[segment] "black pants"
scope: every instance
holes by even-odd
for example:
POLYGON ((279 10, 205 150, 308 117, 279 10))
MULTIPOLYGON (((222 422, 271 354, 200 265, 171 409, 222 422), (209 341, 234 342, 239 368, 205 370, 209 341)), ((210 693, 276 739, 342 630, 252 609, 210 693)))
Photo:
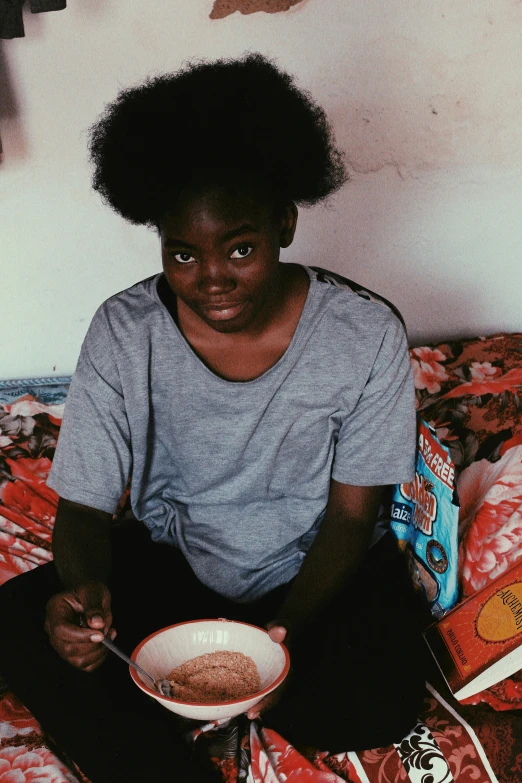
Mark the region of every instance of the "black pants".
MULTIPOLYGON (((311 625, 299 653, 293 655, 293 675, 283 699, 276 708, 264 716, 264 723, 294 744, 312 746, 332 752, 374 748, 400 741, 413 727, 423 698, 426 657, 419 630, 427 618, 412 591, 401 557, 389 535, 371 549, 356 579, 311 625)), ((62 589, 52 563, 12 579, 0 588, 0 613, 2 632, 0 647, 0 673, 53 739, 94 783, 128 783, 132 781, 212 781, 212 768, 183 742, 177 717, 145 695, 131 681, 125 663, 111 654, 96 672, 84 674, 62 661, 50 646, 43 628, 46 601, 62 589)), ((148 634, 168 624, 201 617, 225 617, 261 625, 274 618, 289 586, 280 587, 259 601, 246 605, 235 604, 201 585, 177 549, 152 543, 146 530, 138 523, 115 529, 111 586, 116 643, 128 653, 148 634)))

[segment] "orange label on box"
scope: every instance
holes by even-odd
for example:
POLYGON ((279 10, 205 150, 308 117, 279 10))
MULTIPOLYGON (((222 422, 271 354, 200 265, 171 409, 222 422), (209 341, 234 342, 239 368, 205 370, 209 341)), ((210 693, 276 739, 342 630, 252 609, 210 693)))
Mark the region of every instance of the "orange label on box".
POLYGON ((517 638, 522 644, 522 581, 515 581, 496 591, 482 604, 477 606, 478 597, 471 598, 439 622, 439 629, 449 651, 458 669, 464 678, 472 669, 476 671, 496 657, 501 652, 505 652, 517 646, 517 638))
POLYGON ((474 687, 474 679, 507 656, 512 656, 503 668, 493 670, 490 676, 494 678, 498 674, 497 680, 491 679, 492 683, 520 668, 522 661, 522 556, 512 567, 458 605, 425 632, 425 637, 453 693, 462 693, 462 688, 469 685, 474 687))
POLYGON ((479 612, 477 619, 477 632, 482 639, 491 642, 507 641, 522 631, 522 582, 515 582, 505 587, 489 599, 479 612))

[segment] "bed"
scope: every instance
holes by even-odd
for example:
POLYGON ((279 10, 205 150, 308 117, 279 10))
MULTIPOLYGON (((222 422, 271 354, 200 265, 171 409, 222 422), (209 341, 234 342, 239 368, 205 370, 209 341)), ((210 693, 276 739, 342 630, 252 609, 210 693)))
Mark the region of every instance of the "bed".
MULTIPOLYGON (((419 415, 434 426, 440 439, 449 447, 457 470, 461 509, 459 529, 459 585, 461 598, 471 594, 522 556, 522 334, 503 334, 410 349, 419 415)), ((353 783, 384 783, 400 781, 415 783, 514 783, 522 780, 522 672, 461 704, 455 701, 439 677, 427 684, 425 700, 415 729, 396 746, 330 755, 327 749, 294 749, 270 728, 269 714, 264 727, 241 718, 226 725, 199 726, 192 732, 202 737, 225 782, 274 783, 305 781, 312 783, 333 783, 344 780, 353 783)), ((46 484, 63 413, 70 378, 44 378, 20 381, 0 381, 0 584, 16 575, 51 560, 51 540, 57 498, 46 484)), ((85 777, 51 740, 1 679, 0 671, 0 783, 89 783, 85 777)), ((123 497, 118 514, 124 517, 128 508, 128 499, 123 497)))

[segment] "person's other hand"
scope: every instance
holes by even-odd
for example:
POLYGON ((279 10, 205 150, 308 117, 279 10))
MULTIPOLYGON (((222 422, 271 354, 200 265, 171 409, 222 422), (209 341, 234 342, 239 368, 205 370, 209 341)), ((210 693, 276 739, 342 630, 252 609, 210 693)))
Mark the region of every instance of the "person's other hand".
MULTIPOLYGON (((284 681, 274 690, 247 711, 247 716, 250 720, 254 720, 275 706, 280 700, 289 682, 290 671, 284 681)), ((289 647, 290 638, 286 627, 276 620, 271 622, 266 625, 271 640, 279 644, 285 642, 285 646, 289 647)))
POLYGON ((46 610, 45 629, 49 637, 51 645, 62 658, 75 667, 86 672, 91 672, 98 668, 106 657, 107 648, 100 643, 107 634, 111 640, 115 638, 117 632, 112 628, 111 597, 108 588, 102 582, 91 582, 79 586, 73 591, 65 591, 55 595, 49 600, 46 610))

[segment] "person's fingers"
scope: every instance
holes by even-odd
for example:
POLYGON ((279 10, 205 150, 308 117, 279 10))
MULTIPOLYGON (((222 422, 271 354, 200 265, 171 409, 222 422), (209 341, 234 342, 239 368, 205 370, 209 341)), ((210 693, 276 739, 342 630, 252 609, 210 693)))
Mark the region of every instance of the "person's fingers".
POLYGON ((90 641, 94 643, 101 643, 106 636, 112 641, 116 638, 117 634, 116 630, 111 627, 105 636, 102 630, 94 632, 93 629, 86 629, 91 631, 90 641))
POLYGON ((73 642, 80 643, 88 642, 92 633, 92 629, 88 628, 81 628, 79 624, 79 616, 68 599, 71 594, 63 593, 52 597, 47 604, 45 628, 49 635, 65 642, 73 642))
POLYGON ((83 615, 83 607, 75 593, 71 591, 64 591, 61 593, 54 597, 59 598, 66 602, 71 608, 76 615, 83 615))
POLYGON ((86 662, 91 662, 100 658, 106 657, 108 651, 104 646, 92 645, 86 646, 64 646, 63 650, 66 654, 68 660, 74 661, 78 664, 86 662))
POLYGON ((269 694, 247 711, 247 717, 251 720, 255 720, 261 716, 265 712, 272 708, 281 698, 281 693, 279 688, 278 688, 269 694))
POLYGON ((105 636, 111 627, 112 623, 111 600, 110 592, 106 586, 101 583, 90 583, 78 587, 75 592, 76 597, 83 608, 83 613, 85 621, 90 628, 102 632, 105 636))
POLYGON ((284 626, 275 624, 268 629, 271 640, 276 643, 282 643, 285 639, 287 635, 287 630, 284 626))
POLYGON ((250 720, 256 720, 260 717, 261 713, 260 704, 262 708, 262 702, 260 702, 253 707, 248 710, 247 714, 247 718, 250 720))
POLYGON ((107 655, 107 649, 102 647, 100 648, 93 648, 90 654, 79 654, 67 658, 68 662, 77 668, 83 671, 92 671, 100 666, 104 661, 107 655))
POLYGON ((102 659, 88 666, 83 668, 82 670, 88 673, 94 671, 99 668, 105 659, 105 655, 102 659))
MULTIPOLYGON (((92 671, 102 663, 107 654, 107 649, 100 644, 104 637, 104 626, 98 629, 90 627, 82 622, 83 608, 80 597, 69 591, 64 592, 52 597, 47 605, 45 628, 52 646, 61 657, 77 668, 86 671, 92 671)), ((110 604, 110 594, 104 597, 102 593, 100 600, 94 602, 103 607, 104 602, 110 604)), ((116 632, 109 627, 108 631, 110 638, 115 638, 116 632)))
POLYGON ((52 636, 60 640, 65 643, 73 643, 77 645, 88 644, 102 641, 103 637, 101 632, 95 632, 90 628, 81 628, 72 624, 60 623, 54 625, 52 632, 52 636))
POLYGON ((52 631, 51 636, 56 642, 64 646, 66 645, 70 646, 79 647, 85 646, 88 647, 101 641, 101 638, 93 637, 92 629, 79 629, 69 625, 58 625, 52 631))
POLYGON ((95 644, 89 641, 85 643, 68 642, 56 637, 51 637, 50 641, 55 650, 62 658, 78 668, 82 668, 97 660, 106 658, 107 650, 102 644, 95 644))

